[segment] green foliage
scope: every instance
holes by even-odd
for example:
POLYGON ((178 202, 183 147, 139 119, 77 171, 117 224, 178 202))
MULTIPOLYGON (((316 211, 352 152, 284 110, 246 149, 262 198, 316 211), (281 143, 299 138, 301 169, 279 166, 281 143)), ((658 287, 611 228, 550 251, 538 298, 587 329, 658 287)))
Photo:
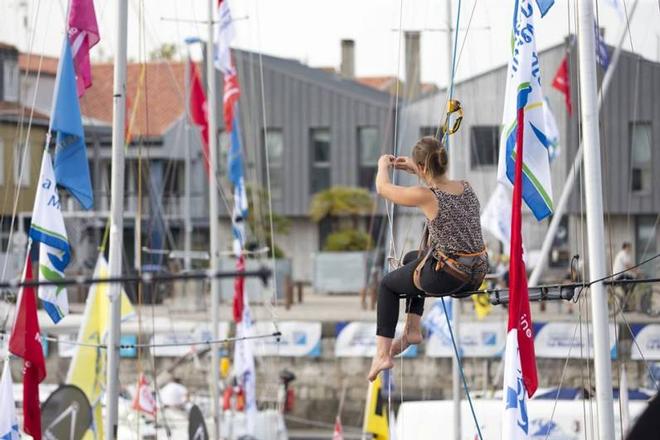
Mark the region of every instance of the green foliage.
MULTIPOLYGON (((267 190, 251 183, 246 186, 248 202, 248 215, 247 222, 252 240, 247 244, 248 248, 252 248, 257 249, 263 246, 271 247, 271 230, 270 226, 271 218, 269 206, 269 196, 267 190)), ((285 235, 289 233, 291 223, 289 219, 276 213, 272 213, 273 231, 276 236, 285 235)), ((274 250, 276 258, 284 258, 285 255, 281 248, 275 243, 274 250)))
POLYGON ((320 192, 313 196, 310 206, 309 213, 313 221, 319 222, 326 218, 333 217, 353 217, 369 215, 373 211, 374 202, 371 195, 366 189, 353 187, 336 186, 320 192))
POLYGON ((163 43, 161 46, 151 51, 149 55, 150 60, 164 60, 171 61, 176 57, 178 52, 178 48, 176 44, 172 43, 163 43))
POLYGON ((329 235, 326 240, 323 250, 326 251, 362 251, 369 250, 372 246, 372 242, 370 236, 365 232, 352 229, 344 229, 329 235))

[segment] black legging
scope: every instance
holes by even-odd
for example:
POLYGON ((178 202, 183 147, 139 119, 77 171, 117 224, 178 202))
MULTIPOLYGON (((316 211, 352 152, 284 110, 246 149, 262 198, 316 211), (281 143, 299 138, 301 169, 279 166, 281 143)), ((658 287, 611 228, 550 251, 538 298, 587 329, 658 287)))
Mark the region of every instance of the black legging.
POLYGON ((405 254, 401 267, 385 275, 382 279, 379 286, 377 310, 377 335, 390 338, 394 338, 399 312, 399 305, 400 295, 406 295, 406 313, 411 313, 421 316, 423 312, 424 302, 424 292, 432 293, 436 296, 444 296, 456 293, 467 288, 466 283, 450 275, 444 271, 437 272, 433 267, 436 261, 434 258, 429 258, 421 271, 420 283, 424 291, 418 289, 413 283, 413 274, 420 258, 418 250, 405 254))

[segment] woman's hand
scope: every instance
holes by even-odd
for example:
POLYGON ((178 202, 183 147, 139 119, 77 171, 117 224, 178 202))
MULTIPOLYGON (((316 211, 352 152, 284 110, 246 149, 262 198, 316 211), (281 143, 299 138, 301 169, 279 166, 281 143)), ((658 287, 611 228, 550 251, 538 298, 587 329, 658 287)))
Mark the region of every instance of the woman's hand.
POLYGON ((389 168, 389 167, 394 165, 396 159, 395 156, 391 155, 383 155, 379 158, 378 163, 378 167, 381 168, 389 168))
POLYGON ((412 158, 404 156, 398 156, 394 162, 394 166, 396 169, 405 171, 411 174, 418 174, 418 169, 412 158))

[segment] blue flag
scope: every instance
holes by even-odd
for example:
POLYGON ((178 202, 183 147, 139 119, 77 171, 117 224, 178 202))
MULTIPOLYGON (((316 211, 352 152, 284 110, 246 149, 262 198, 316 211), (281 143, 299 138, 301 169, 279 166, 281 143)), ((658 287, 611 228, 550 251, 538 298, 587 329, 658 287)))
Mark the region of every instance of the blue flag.
POLYGON ((93 195, 80 109, 77 92, 76 80, 69 39, 65 38, 58 68, 51 120, 51 128, 56 134, 56 146, 54 162, 54 170, 57 183, 71 193, 85 209, 91 209, 93 205, 93 195))
POLYGON ((601 33, 596 23, 594 23, 596 39, 596 55, 597 61, 604 70, 607 70, 610 62, 610 59, 608 50, 601 33))
POLYGON ((236 255, 240 255, 245 241, 245 223, 248 213, 248 203, 244 179, 244 173, 240 135, 237 116, 235 116, 232 123, 232 130, 230 134, 230 150, 228 156, 228 174, 234 190, 234 206, 232 216, 233 250, 236 255))

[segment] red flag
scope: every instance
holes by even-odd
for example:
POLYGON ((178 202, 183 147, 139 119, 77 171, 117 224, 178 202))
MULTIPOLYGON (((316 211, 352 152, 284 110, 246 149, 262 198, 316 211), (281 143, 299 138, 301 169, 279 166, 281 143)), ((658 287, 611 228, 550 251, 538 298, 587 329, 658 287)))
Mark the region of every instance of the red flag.
POLYGON ((81 97, 92 84, 92 78, 89 51, 100 41, 100 37, 94 7, 93 0, 72 0, 70 4, 68 20, 68 34, 74 60, 74 66, 76 74, 77 90, 78 96, 81 97))
POLYGON ((240 92, 237 73, 234 68, 233 73, 225 74, 224 79, 223 109, 225 126, 227 132, 231 132, 232 128, 232 122, 234 118, 235 103, 237 102, 240 96, 240 92))
POLYGON ((522 177, 524 118, 524 108, 526 104, 529 89, 519 91, 518 99, 515 165, 514 185, 512 200, 511 238, 510 247, 510 263, 509 276, 510 280, 508 330, 517 329, 517 335, 523 380, 529 397, 533 397, 538 385, 531 312, 530 310, 526 271, 523 259, 522 234, 521 229, 522 193, 523 188, 522 177))
POLYGON ((337 416, 335 422, 333 435, 332 440, 344 440, 343 433, 343 428, 341 422, 341 420, 339 416, 337 416))
MULTIPOLYGON (((36 293, 34 287, 22 287, 16 318, 9 341, 9 352, 24 359, 23 382, 23 411, 24 417, 23 430, 37 440, 41 440, 41 419, 39 395, 39 383, 43 381, 46 376, 46 371, 37 313, 36 293)), ((28 249, 28 256, 26 261, 24 281, 33 281, 32 265, 28 249)))
POLYGON ((147 380, 144 374, 140 374, 135 395, 132 402, 132 409, 154 416, 157 411, 157 405, 147 380))
POLYGON ((570 85, 569 67, 568 62, 568 58, 569 57, 565 56, 556 73, 551 86, 558 90, 564 94, 566 106, 569 115, 572 115, 572 107, 570 85))
MULTIPOLYGON (((234 281, 234 285, 233 312, 234 321, 239 324, 242 320, 244 304, 244 276, 237 276, 234 281)), ((241 253, 237 260, 236 267, 237 272, 245 272, 245 262, 244 257, 241 253)))
POLYGON ((192 121, 195 125, 199 126, 201 130, 203 152, 207 174, 209 171, 209 152, 208 148, 209 140, 209 130, 207 110, 207 101, 198 71, 195 64, 188 60, 190 71, 190 113, 192 121))

